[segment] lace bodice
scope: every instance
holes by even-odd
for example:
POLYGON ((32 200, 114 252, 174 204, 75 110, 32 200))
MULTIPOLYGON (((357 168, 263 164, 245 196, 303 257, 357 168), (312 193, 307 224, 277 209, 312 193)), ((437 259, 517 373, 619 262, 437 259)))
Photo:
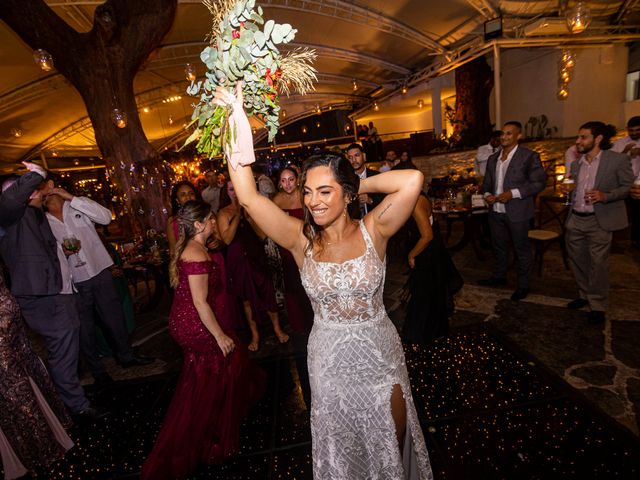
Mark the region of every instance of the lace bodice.
POLYGON ((331 323, 354 324, 370 321, 378 318, 385 313, 383 301, 383 290, 385 275, 385 263, 379 258, 370 236, 362 220, 359 227, 365 243, 365 252, 360 256, 341 263, 314 261, 310 252, 305 258, 301 271, 302 282, 313 306, 315 321, 331 323))

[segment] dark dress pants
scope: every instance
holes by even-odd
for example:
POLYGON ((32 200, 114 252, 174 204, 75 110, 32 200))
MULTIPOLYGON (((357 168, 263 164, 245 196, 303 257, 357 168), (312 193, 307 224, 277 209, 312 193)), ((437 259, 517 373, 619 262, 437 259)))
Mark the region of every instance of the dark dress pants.
POLYGON ((510 221, 507 215, 502 213, 497 213, 492 211, 489 215, 489 224, 491 232, 492 242, 495 258, 495 264, 493 272, 493 278, 506 278, 508 266, 509 248, 509 242, 512 240, 517 260, 517 288, 529 288, 530 284, 530 274, 532 262, 532 253, 530 243, 528 237, 529 225, 529 221, 514 222, 510 221))
POLYGON ((80 348, 92 374, 103 373, 105 369, 99 358, 96 340, 95 312, 98 314, 100 324, 107 336, 113 341, 118 359, 121 363, 133 359, 133 351, 129 343, 128 333, 122 307, 122 302, 115 288, 113 277, 109 269, 107 268, 91 279, 74 284, 77 290, 77 306, 80 319, 80 348))
POLYGON ((62 400, 72 413, 79 413, 89 407, 89 402, 86 397, 78 377, 79 335, 79 321, 73 294, 60 295, 17 297, 24 319, 31 329, 43 337, 48 351, 48 367, 52 379, 62 400))

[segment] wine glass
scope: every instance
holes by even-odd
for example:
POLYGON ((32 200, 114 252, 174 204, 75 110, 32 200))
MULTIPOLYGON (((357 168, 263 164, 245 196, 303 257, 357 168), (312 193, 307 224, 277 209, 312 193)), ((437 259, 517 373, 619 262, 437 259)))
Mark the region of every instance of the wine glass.
POLYGON ((566 206, 571 206, 570 196, 571 198, 571 192, 576 188, 575 182, 572 178, 567 176, 563 180, 561 185, 561 189, 565 196, 565 202, 562 204, 566 206))
POLYGON ((79 267, 83 266, 87 263, 83 261, 77 255, 81 247, 81 243, 79 239, 73 236, 69 237, 63 238, 63 246, 69 251, 73 252, 72 254, 76 255, 76 262, 75 267, 79 267))

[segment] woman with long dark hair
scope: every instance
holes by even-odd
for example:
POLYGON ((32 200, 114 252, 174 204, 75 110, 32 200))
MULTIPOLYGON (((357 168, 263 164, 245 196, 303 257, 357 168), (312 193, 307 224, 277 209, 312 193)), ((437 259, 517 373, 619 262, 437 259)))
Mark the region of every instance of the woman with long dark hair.
POLYGON ((301 278, 314 310, 314 322, 308 344, 308 360, 312 399, 311 416, 313 466, 314 478, 385 479, 432 479, 432 474, 424 440, 412 398, 402 345, 398 333, 386 313, 382 298, 385 270, 385 251, 388 239, 403 225, 411 213, 422 187, 423 175, 415 170, 388 172, 360 181, 347 159, 340 155, 325 153, 313 156, 305 163, 301 177, 305 211, 304 221, 288 215, 268 199, 258 194, 249 164, 255 161, 250 124, 244 112, 241 88, 237 86, 237 98, 221 89, 217 93, 216 103, 231 106, 230 120, 237 134, 227 154, 231 166, 229 170, 239 201, 268 237, 291 252, 301 270, 301 278), (360 221, 354 219, 358 209, 357 195, 363 193, 381 193, 387 196, 360 221))
MULTIPOLYGON (((285 293, 285 300, 288 322, 296 332, 307 333, 311 330, 313 319, 313 311, 301 281, 299 270, 292 253, 278 246, 281 260, 285 293)), ((298 171, 292 167, 285 167, 279 173, 278 177, 279 191, 273 198, 273 202, 289 215, 304 220, 304 211, 301 194, 298 185, 298 171)))
POLYGON ((185 180, 177 183, 172 187, 170 195, 171 209, 171 216, 168 218, 166 232, 170 253, 173 253, 178 236, 178 230, 176 216, 180 207, 189 201, 202 201, 200 193, 191 182, 185 180))
POLYGON ((211 261, 206 245, 211 235, 215 233, 215 217, 210 211, 210 206, 204 202, 188 201, 178 211, 176 217, 179 228, 179 235, 169 269, 171 285, 176 289, 169 319, 169 332, 182 349, 184 357, 182 371, 173 397, 154 447, 142 468, 142 479, 180 479, 188 477, 196 468, 198 463, 220 463, 239 451, 239 424, 262 390, 262 374, 250 366, 246 351, 235 336, 232 325, 226 325, 215 299, 215 292, 222 280, 215 263, 211 261))

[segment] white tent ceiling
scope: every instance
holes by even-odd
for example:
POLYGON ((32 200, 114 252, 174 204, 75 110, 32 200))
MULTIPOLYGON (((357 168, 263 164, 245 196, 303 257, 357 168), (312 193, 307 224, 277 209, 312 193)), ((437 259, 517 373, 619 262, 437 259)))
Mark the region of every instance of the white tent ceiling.
MULTIPOLYGON (((312 113, 316 104, 326 107, 399 95, 398 89, 405 82, 419 89, 426 79, 444 72, 478 52, 483 53, 482 25, 485 21, 501 15, 504 20, 504 37, 522 45, 535 44, 559 45, 591 36, 605 42, 615 34, 636 34, 640 21, 640 0, 617 1, 597 0, 588 1, 595 21, 588 32, 579 36, 570 36, 562 25, 561 12, 575 3, 566 1, 519 0, 259 0, 267 17, 282 23, 291 23, 298 31, 294 46, 309 46, 317 50, 318 81, 315 92, 305 97, 284 98, 283 105, 291 119, 312 113), (354 77, 360 86, 355 93, 351 87, 354 77)), ((12 171, 20 160, 36 156, 100 156, 81 96, 58 72, 43 72, 34 63, 31 49, 4 24, 0 21, 0 172, 12 171)), ((198 57, 210 26, 210 15, 199 0, 179 0, 175 23, 163 43, 137 75, 134 86, 145 133, 154 146, 160 148, 179 135, 191 113, 191 99, 185 95, 184 65, 188 62, 195 64, 200 75, 205 71, 198 57), (161 100, 182 95, 181 99, 165 103, 161 100)), ((46 0, 47 5, 78 32, 91 30, 94 9, 103 2, 92 0, 46 0)), ((415 100, 393 102, 396 110, 413 108, 415 100)))

